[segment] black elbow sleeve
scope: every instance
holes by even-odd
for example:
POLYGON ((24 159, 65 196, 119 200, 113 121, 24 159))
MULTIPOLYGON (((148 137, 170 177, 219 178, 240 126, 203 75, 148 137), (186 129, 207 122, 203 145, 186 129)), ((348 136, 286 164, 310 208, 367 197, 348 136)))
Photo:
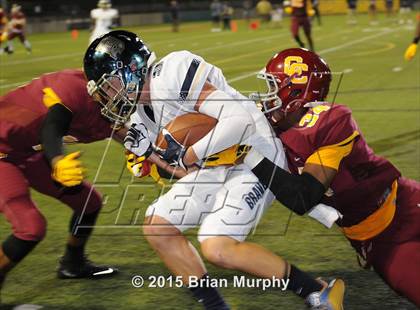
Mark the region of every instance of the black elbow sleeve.
POLYGON ((303 215, 311 209, 320 202, 326 190, 323 184, 316 179, 315 177, 308 173, 304 173, 301 175, 295 176, 297 180, 295 187, 291 190, 290 194, 291 194, 289 199, 287 194, 284 199, 276 196, 277 199, 291 209, 291 210, 300 215, 303 215))
POLYGON ((277 166, 266 158, 251 170, 258 177, 261 183, 270 188, 278 201, 295 213, 300 215, 304 214, 321 201, 326 189, 322 183, 318 181, 315 177, 308 173, 304 173, 301 175, 293 175, 277 166))
POLYGON ((40 140, 43 148, 44 154, 48 161, 51 162, 53 158, 62 154, 63 153, 62 146, 62 138, 67 132, 70 126, 72 118, 72 114, 67 108, 60 104, 56 104, 49 109, 46 117, 43 123, 40 134, 40 140))

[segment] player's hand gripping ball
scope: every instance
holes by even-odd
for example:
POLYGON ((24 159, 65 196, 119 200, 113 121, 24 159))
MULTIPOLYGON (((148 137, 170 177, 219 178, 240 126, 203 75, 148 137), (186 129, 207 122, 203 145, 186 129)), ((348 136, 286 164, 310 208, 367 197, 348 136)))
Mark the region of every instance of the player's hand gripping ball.
POLYGON ((166 151, 162 154, 162 158, 169 163, 173 165, 178 166, 186 170, 187 169, 183 161, 183 157, 184 157, 186 151, 186 147, 180 143, 173 137, 169 131, 164 128, 162 131, 162 133, 164 137, 167 144, 167 146, 166 151))
POLYGON ((79 150, 79 152, 75 152, 65 156, 57 161, 53 164, 52 175, 51 175, 54 180, 67 187, 70 187, 78 185, 83 181, 84 175, 83 176, 84 170, 80 160, 78 160, 81 154, 79 150))

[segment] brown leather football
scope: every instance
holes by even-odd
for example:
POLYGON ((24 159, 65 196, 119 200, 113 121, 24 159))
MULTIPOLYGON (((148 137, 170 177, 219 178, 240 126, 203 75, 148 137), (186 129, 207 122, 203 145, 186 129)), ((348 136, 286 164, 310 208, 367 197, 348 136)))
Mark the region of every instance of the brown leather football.
MULTIPOLYGON (((205 136, 209 132, 213 129, 218 120, 207 115, 199 113, 188 113, 177 117, 170 122, 164 128, 169 131, 174 138, 181 144, 187 147, 192 145, 205 136)), ((161 131, 156 141, 156 146, 161 149, 165 150, 167 147, 167 143, 161 131)))

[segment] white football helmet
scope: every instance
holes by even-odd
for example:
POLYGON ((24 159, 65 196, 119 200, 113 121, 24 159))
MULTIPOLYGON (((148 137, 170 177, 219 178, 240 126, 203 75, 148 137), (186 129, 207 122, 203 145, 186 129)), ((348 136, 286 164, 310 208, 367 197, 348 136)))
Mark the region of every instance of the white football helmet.
POLYGON ((98 9, 99 8, 103 8, 103 9, 107 8, 107 9, 112 7, 111 1, 109 0, 99 0, 97 4, 98 9))

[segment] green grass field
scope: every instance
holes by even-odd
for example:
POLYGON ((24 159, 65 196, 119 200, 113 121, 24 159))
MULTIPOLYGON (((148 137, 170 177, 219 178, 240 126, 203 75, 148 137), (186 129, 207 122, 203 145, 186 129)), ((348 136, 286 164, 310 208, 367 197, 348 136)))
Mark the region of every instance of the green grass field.
MULTIPOLYGON (((92 260, 118 266, 122 272, 115 278, 92 282, 88 280, 64 281, 56 279, 55 272, 58 258, 64 250, 70 210, 56 201, 33 192, 33 197, 49 221, 47 238, 10 275, 2 292, 2 301, 8 304, 30 303, 43 305, 45 309, 201 309, 190 297, 188 290, 179 288, 132 288, 131 279, 134 275, 169 275, 168 271, 149 247, 141 233, 143 214, 147 207, 160 193, 160 188, 149 180, 136 183, 125 191, 131 179, 124 169, 124 160, 121 146, 105 141, 88 145, 77 145, 70 148, 84 150, 83 159, 89 171, 89 177, 105 196, 105 205, 96 230, 89 243, 88 250, 92 260)), ((380 25, 374 27, 368 26, 367 16, 360 16, 358 26, 346 26, 344 16, 325 17, 323 27, 314 27, 315 47, 327 61, 334 72, 345 72, 336 100, 351 107, 364 135, 376 152, 388 158, 408 177, 420 180, 420 56, 409 63, 403 61, 403 53, 415 30, 406 26, 400 26, 380 15, 380 25)), ((345 309, 416 309, 412 305, 392 292, 374 272, 360 269, 357 263, 355 253, 337 229, 328 230, 309 219, 292 215, 276 202, 262 220, 257 230, 249 239, 266 247, 315 275, 325 277, 340 276, 347 282, 345 309)), ((238 33, 210 33, 210 23, 194 23, 182 25, 180 33, 171 33, 168 25, 134 28, 160 57, 174 50, 187 49, 202 56, 209 62, 221 67, 233 86, 243 92, 264 88, 264 84, 257 81, 252 73, 258 71, 276 51, 295 46, 288 31, 288 19, 281 28, 268 28, 250 32, 240 23, 238 33)), ((69 33, 40 34, 29 36, 33 46, 33 55, 27 55, 19 43, 15 41, 16 53, 12 56, 0 55, 0 90, 1 94, 43 73, 68 68, 81 67, 82 57, 88 41, 88 32, 81 32, 78 40, 72 41, 69 33)), ((304 309, 302 301, 290 293, 273 290, 266 291, 229 287, 221 291, 233 309, 304 309)), ((237 273, 208 265, 211 276, 231 279, 237 273)), ((9 234, 9 225, 0 217, 0 240, 9 234)), ((196 246, 197 242, 193 230, 189 237, 196 246)), ((338 86, 336 77, 331 93, 338 86)))

